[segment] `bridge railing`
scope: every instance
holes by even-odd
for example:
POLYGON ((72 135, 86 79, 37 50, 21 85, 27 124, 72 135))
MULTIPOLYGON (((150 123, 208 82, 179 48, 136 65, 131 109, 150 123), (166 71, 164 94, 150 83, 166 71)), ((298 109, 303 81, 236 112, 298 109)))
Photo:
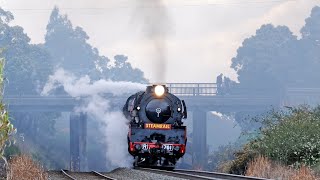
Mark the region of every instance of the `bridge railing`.
POLYGON ((215 96, 217 93, 217 84, 215 83, 168 83, 166 84, 169 90, 169 92, 174 94, 178 96, 215 96))

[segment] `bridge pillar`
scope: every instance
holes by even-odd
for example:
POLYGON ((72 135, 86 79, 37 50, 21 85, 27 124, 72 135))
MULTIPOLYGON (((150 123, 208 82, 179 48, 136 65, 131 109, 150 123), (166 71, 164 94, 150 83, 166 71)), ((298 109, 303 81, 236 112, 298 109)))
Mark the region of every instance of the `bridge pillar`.
POLYGON ((75 172, 84 171, 87 169, 87 153, 86 149, 87 129, 87 115, 83 113, 76 113, 72 112, 70 115, 70 170, 75 172))
POLYGON ((207 112, 199 109, 197 109, 193 111, 193 129, 192 146, 193 156, 192 160, 193 168, 196 169, 206 169, 207 165, 207 116, 207 112))

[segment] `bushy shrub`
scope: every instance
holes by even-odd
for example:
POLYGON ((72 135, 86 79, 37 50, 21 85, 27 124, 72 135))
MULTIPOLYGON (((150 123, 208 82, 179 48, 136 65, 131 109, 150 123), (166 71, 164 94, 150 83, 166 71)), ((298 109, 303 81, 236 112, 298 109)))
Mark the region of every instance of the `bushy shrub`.
POLYGON ((233 143, 235 144, 230 144, 222 146, 220 146, 217 150, 212 152, 208 157, 208 169, 217 172, 227 173, 240 174, 244 174, 246 167, 247 162, 248 162, 253 158, 253 154, 252 152, 248 153, 247 148, 248 150, 248 145, 242 149, 240 144, 233 143))
POLYGON ((235 155, 234 155, 239 149, 239 147, 233 144, 226 144, 228 145, 219 146, 218 149, 210 153, 208 157, 208 169, 214 171, 223 171, 224 167, 219 165, 225 164, 224 163, 234 159, 235 157, 235 155))
POLYGON ((246 171, 248 163, 253 159, 261 155, 273 161, 278 162, 286 166, 290 166, 294 168, 298 168, 303 166, 307 166, 316 169, 320 167, 320 106, 313 108, 306 106, 298 106, 300 107, 290 108, 286 110, 278 111, 271 111, 265 115, 255 118, 255 121, 259 121, 262 125, 262 127, 252 133, 254 135, 244 147, 235 154, 235 160, 228 164, 228 173, 242 174, 246 171))
POLYGON ((8 179, 13 180, 32 180, 30 179, 39 180, 44 180, 48 179, 48 175, 43 168, 43 167, 33 161, 32 158, 26 155, 23 155, 15 157, 11 160, 10 159, 9 168, 8 179))
POLYGON ((6 147, 4 151, 4 154, 3 154, 6 159, 9 159, 11 157, 21 155, 21 151, 19 147, 18 148, 17 144, 11 144, 11 145, 6 147))
POLYGON ((227 164, 229 168, 225 170, 226 173, 237 174, 245 175, 244 174, 247 168, 247 164, 251 161, 257 156, 257 152, 252 149, 250 145, 251 144, 247 144, 245 145, 244 145, 243 149, 236 152, 235 155, 236 158, 235 159, 230 162, 232 163, 227 164))
POLYGON ((275 160, 287 165, 298 167, 302 164, 309 166, 313 166, 320 162, 320 106, 313 108, 305 106, 300 106, 292 109, 288 112, 275 112, 263 119, 264 126, 260 132, 260 136, 251 144, 251 148, 257 151, 261 154, 273 160, 275 160))

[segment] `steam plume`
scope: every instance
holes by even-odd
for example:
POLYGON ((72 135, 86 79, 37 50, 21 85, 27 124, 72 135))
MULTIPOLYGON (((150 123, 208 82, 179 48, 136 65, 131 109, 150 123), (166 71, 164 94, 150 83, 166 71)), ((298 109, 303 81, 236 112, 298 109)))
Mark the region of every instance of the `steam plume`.
POLYGON ((53 75, 51 75, 42 92, 42 95, 48 95, 53 90, 59 87, 63 87, 66 92, 72 97, 84 99, 86 103, 75 109, 78 111, 86 113, 91 116, 101 124, 100 130, 104 136, 103 138, 106 144, 106 156, 109 164, 114 167, 131 167, 132 158, 127 154, 127 141, 126 137, 128 129, 127 121, 120 110, 116 111, 111 109, 109 100, 102 95, 106 93, 111 93, 114 95, 120 95, 126 93, 133 93, 145 89, 145 85, 127 82, 115 82, 103 80, 92 82, 88 76, 78 78, 62 69, 58 69, 53 75))
POLYGON ((155 73, 155 83, 165 82, 166 67, 167 63, 166 41, 166 36, 170 30, 170 22, 167 10, 162 0, 138 0, 137 6, 135 12, 138 16, 138 17, 142 24, 143 30, 146 35, 153 43, 155 50, 152 61, 155 61, 153 69, 155 73))

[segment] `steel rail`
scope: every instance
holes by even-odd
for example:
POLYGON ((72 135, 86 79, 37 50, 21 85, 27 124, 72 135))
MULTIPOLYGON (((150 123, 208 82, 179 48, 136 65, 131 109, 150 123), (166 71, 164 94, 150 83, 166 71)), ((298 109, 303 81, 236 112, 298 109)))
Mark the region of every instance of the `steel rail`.
POLYGON ((65 170, 61 169, 61 171, 64 175, 73 180, 77 180, 77 179, 73 177, 66 172, 68 170, 65 170))
POLYGON ((202 171, 190 170, 180 169, 176 169, 172 171, 175 172, 184 173, 188 174, 197 175, 208 177, 210 177, 222 179, 239 180, 267 180, 266 178, 262 178, 246 176, 231 174, 222 173, 214 172, 202 171))
POLYGON ((111 177, 100 173, 96 171, 91 171, 91 173, 96 174, 94 175, 103 177, 108 180, 118 180, 116 179, 111 177))
POLYGON ((180 172, 169 171, 165 170, 154 169, 146 168, 135 168, 135 169, 148 172, 160 174, 165 175, 169 175, 167 176, 182 178, 192 180, 220 180, 219 178, 207 177, 198 175, 194 175, 180 172))

